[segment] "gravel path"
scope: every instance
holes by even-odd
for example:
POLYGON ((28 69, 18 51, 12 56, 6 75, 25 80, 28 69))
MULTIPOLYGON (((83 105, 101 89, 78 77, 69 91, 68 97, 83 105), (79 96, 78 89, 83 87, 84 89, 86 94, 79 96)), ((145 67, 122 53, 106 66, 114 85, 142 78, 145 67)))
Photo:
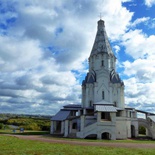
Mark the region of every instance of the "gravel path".
POLYGON ((31 140, 44 142, 53 143, 58 143, 74 145, 91 146, 99 146, 103 147, 106 146, 111 147, 115 147, 132 148, 155 148, 155 142, 154 144, 152 143, 145 143, 147 144, 141 143, 143 144, 137 143, 124 143, 116 141, 117 142, 112 141, 114 142, 95 142, 89 141, 91 142, 87 141, 88 142, 84 141, 81 141, 77 140, 77 142, 74 138, 74 140, 61 139, 57 139, 52 137, 42 136, 35 135, 31 136, 23 135, 7 135, 9 136, 18 137, 16 138, 31 140))

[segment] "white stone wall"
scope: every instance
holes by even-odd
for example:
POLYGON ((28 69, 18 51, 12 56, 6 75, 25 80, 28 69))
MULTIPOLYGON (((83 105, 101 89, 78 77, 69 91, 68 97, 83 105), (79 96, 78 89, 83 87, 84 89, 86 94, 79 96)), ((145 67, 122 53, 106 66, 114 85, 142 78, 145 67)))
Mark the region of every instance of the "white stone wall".
POLYGON ((118 84, 114 84, 110 83, 110 73, 111 69, 114 69, 115 71, 115 62, 116 60, 114 56, 108 56, 108 54, 106 53, 101 53, 96 55, 90 56, 89 61, 89 71, 91 74, 92 69, 95 71, 96 75, 96 83, 90 84, 92 83, 87 83, 85 87, 83 85, 82 92, 82 103, 83 107, 89 107, 90 105, 90 101, 94 103, 98 102, 104 99, 102 97, 102 92, 104 91, 105 96, 104 100, 108 102, 114 103, 115 102, 117 103, 117 107, 124 108, 124 86, 122 86, 119 82, 118 84), (102 66, 102 61, 104 62, 104 66, 102 66))
POLYGON ((152 122, 151 126, 152 134, 153 132, 152 138, 155 139, 155 122, 152 122))
POLYGON ((116 139, 126 139, 127 137, 127 129, 126 124, 124 119, 120 117, 121 118, 116 118, 117 122, 116 120, 116 139))

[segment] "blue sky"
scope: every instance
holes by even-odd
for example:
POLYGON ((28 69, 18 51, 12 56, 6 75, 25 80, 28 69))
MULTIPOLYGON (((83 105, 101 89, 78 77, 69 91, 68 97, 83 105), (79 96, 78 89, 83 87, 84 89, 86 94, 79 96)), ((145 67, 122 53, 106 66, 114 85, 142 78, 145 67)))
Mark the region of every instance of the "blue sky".
POLYGON ((47 0, 43 1, 39 0, 0 0, 0 112, 35 114, 55 114, 64 104, 77 104, 81 103, 81 83, 85 76, 88 70, 88 60, 95 37, 100 13, 102 13, 102 18, 105 22, 106 30, 112 47, 117 59, 117 70, 125 84, 125 101, 126 105, 142 110, 153 112, 155 111, 155 62, 155 30, 155 0, 102 0, 63 0, 59 1, 55 0, 47 0))

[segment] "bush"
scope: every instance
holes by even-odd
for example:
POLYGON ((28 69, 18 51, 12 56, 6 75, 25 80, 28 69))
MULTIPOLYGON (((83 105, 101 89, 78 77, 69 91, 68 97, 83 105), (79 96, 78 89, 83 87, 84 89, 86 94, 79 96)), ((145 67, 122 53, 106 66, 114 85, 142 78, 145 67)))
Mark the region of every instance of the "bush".
POLYGON ((146 135, 146 131, 145 127, 141 126, 139 128, 139 134, 141 134, 146 135))
POLYGON ((0 129, 3 129, 4 128, 4 124, 2 123, 0 123, 0 129))
POLYGON ((14 125, 24 128, 26 130, 32 130, 45 131, 49 131, 50 129, 50 120, 46 119, 30 118, 11 118, 7 120, 6 124, 10 125, 14 125))
POLYGON ((40 131, 41 129, 36 123, 32 123, 27 125, 21 126, 19 126, 25 129, 26 130, 33 130, 40 131))

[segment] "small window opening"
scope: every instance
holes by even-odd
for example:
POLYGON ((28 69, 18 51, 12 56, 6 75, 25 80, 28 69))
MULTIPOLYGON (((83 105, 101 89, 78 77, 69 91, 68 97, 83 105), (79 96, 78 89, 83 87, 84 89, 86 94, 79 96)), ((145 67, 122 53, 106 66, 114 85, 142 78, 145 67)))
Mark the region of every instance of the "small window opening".
POLYGON ((77 123, 73 123, 72 128, 73 129, 77 129, 77 123))
POLYGON ((92 101, 89 102, 90 108, 92 105, 92 101))
POLYGON ((121 115, 121 111, 118 111, 116 114, 117 117, 120 117, 121 115))
POLYGON ((104 60, 101 61, 101 66, 104 66, 104 60))
POLYGON ((109 121, 111 121, 110 113, 108 112, 102 112, 101 115, 101 119, 109 121))
POLYGON ((105 97, 104 91, 102 91, 102 99, 106 98, 105 97))

